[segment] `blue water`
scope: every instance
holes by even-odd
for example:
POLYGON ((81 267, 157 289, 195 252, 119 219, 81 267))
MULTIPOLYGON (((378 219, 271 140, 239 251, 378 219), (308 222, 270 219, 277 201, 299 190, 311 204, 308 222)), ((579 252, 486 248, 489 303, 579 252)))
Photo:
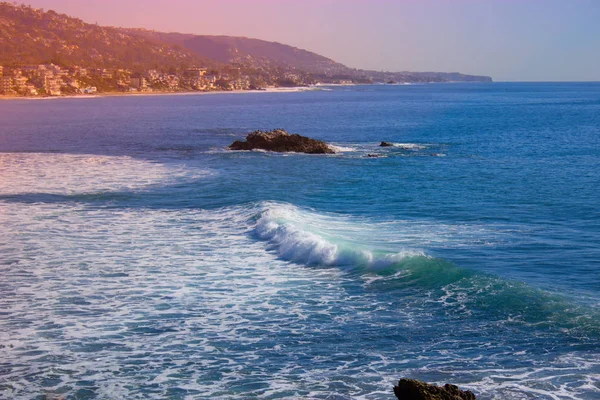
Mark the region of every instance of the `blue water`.
POLYGON ((347 86, 291 93, 258 93, 4 101, 0 109, 0 398, 133 399, 137 398, 390 399, 392 385, 402 376, 438 383, 451 382, 475 392, 482 399, 600 399, 600 83, 478 84, 347 86), (279 128, 330 142, 341 151, 331 156, 228 151, 225 147, 251 130, 279 128), (394 147, 378 147, 380 140, 396 143, 394 147))

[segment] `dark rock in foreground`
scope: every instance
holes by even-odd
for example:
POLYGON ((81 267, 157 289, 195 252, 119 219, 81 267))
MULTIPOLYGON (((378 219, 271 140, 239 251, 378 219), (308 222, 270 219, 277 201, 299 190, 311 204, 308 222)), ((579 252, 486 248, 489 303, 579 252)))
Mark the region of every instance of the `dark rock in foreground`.
POLYGON ((444 387, 440 387, 415 380, 409 379, 401 379, 396 387, 394 385, 394 393, 399 400, 475 400, 476 398, 472 392, 460 390, 457 386, 449 384, 444 385, 444 387))
POLYGON ((248 134, 246 138, 246 142, 240 141, 236 141, 228 147, 231 150, 252 150, 259 149, 277 152, 293 152, 313 154, 334 154, 335 152, 329 145, 324 142, 306 137, 296 134, 290 134, 281 128, 266 132, 260 131, 256 131, 248 134))
POLYGON ((383 141, 380 143, 380 147, 392 147, 394 146, 393 143, 383 141))

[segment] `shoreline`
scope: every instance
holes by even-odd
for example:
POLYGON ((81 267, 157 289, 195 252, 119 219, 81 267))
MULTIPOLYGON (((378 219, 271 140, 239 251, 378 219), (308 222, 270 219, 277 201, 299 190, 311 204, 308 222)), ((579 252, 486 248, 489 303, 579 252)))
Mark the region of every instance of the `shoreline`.
POLYGON ((107 92, 91 94, 64 95, 58 96, 27 96, 5 95, 0 95, 0 100, 46 100, 69 99, 88 99, 110 97, 120 97, 137 96, 141 97, 152 96, 186 96, 203 95, 226 94, 241 94, 264 93, 290 93, 310 91, 325 85, 312 85, 310 86, 286 87, 267 88, 263 90, 234 90, 204 91, 161 92, 107 92))
POLYGON ((366 86, 377 85, 404 86, 440 83, 446 84, 459 83, 464 82, 420 82, 416 83, 398 83, 394 84, 376 83, 355 83, 327 84, 319 83, 307 86, 283 87, 273 87, 262 89, 234 90, 196 91, 162 92, 163 91, 153 92, 104 92, 92 94, 83 94, 52 96, 29 96, 7 95, 0 95, 0 101, 7 100, 46 100, 69 99, 88 99, 110 97, 145 96, 186 96, 205 95, 228 94, 278 93, 293 93, 311 91, 318 91, 330 87, 343 87, 366 86))

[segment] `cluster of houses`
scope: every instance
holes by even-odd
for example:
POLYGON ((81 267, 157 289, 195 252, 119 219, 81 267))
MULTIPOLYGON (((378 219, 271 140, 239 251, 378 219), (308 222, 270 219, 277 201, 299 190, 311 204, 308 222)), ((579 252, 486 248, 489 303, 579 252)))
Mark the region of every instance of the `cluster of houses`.
POLYGON ((0 94, 9 95, 36 96, 42 95, 53 96, 59 96, 64 94, 85 93, 94 93, 98 90, 92 86, 85 86, 85 81, 88 76, 88 70, 76 67, 65 69, 53 64, 44 64, 40 65, 25 66, 16 68, 0 67, 0 94))
POLYGON ((228 67, 218 71, 195 67, 177 71, 173 70, 165 72, 152 69, 142 73, 124 69, 83 68, 75 66, 66 68, 53 64, 43 64, 19 67, 0 67, 0 95, 29 96, 57 96, 79 94, 93 94, 99 92, 161 92, 259 89, 267 85, 267 80, 242 73, 240 69, 235 67, 228 67))

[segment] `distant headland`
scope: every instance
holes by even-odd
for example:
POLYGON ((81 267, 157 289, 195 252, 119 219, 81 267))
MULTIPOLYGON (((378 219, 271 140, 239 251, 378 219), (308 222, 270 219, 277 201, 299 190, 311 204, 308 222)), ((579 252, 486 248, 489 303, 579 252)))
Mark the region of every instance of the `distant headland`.
POLYGON ((389 72, 354 69, 317 54, 279 43, 241 37, 215 36, 157 32, 148 30, 98 26, 63 14, 0 1, 0 96, 56 96, 104 93, 145 93, 259 90, 267 88, 308 86, 318 84, 422 83, 445 82, 492 82, 491 77, 439 72, 389 72))

